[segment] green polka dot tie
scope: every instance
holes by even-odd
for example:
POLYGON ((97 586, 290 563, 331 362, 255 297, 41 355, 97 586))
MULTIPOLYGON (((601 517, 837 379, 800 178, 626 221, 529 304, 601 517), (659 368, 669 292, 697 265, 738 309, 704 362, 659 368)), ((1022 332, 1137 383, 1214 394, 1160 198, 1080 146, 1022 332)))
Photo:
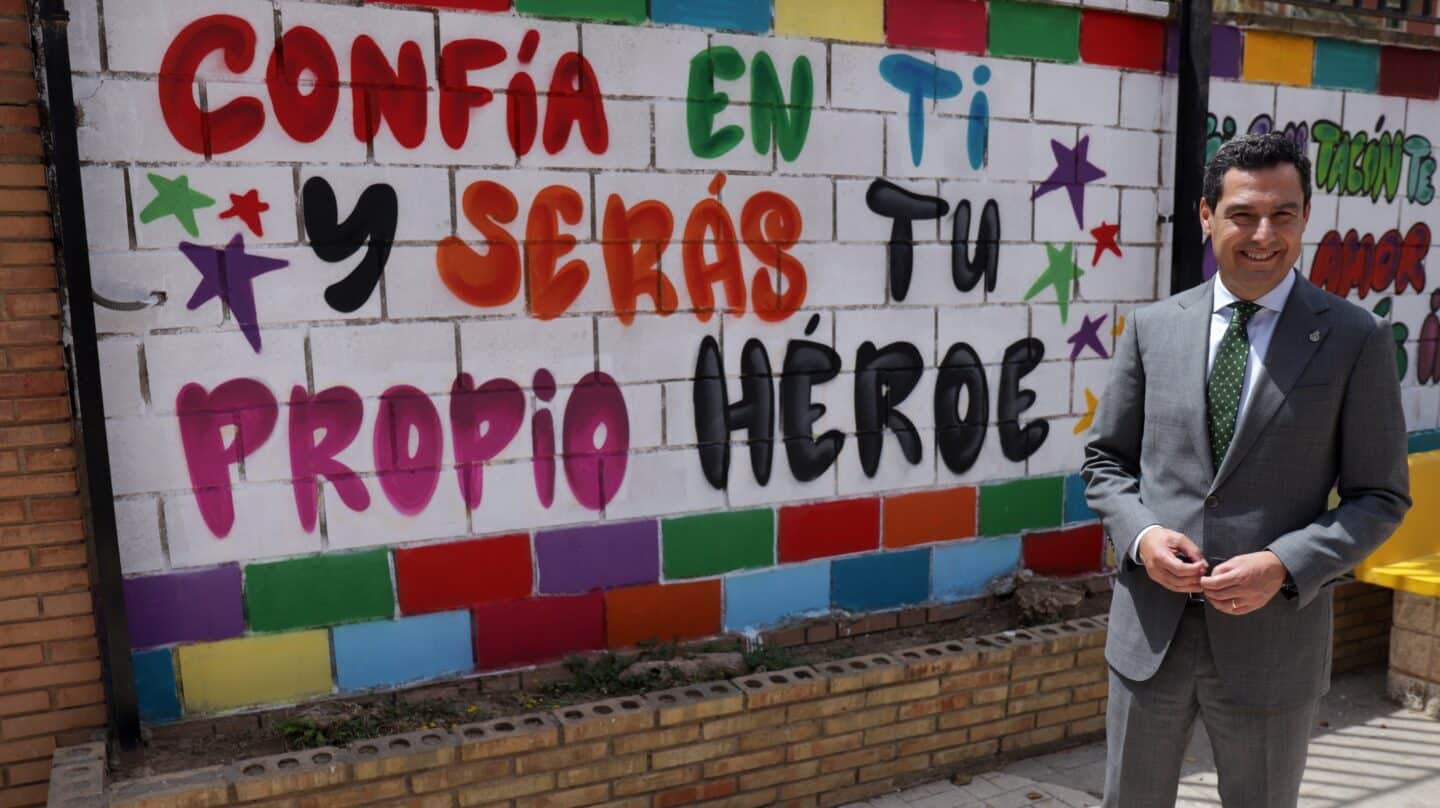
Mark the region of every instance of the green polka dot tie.
POLYGON ((1261 307, 1253 302, 1238 301, 1229 305, 1235 311, 1220 343, 1208 382, 1207 393, 1211 449, 1214 466, 1218 469, 1234 437, 1245 370, 1249 353, 1248 321, 1261 307))

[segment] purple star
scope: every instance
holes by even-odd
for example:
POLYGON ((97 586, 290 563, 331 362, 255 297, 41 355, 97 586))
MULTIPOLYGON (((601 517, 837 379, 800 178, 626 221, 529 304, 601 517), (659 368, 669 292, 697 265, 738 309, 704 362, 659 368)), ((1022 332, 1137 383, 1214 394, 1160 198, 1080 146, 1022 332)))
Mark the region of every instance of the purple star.
POLYGON ((194 310, 213 298, 218 298, 231 309, 245 337, 257 354, 262 350, 252 283, 257 276, 289 266, 289 261, 245 253, 243 234, 237 233, 223 250, 185 242, 179 243, 179 248, 202 275, 202 279, 187 303, 187 309, 194 310))
POLYGON ((1052 139, 1051 146, 1057 165, 1048 178, 1042 182, 1032 195, 1032 200, 1063 187, 1068 194, 1078 225, 1083 227, 1084 192, 1086 184, 1107 176, 1105 172, 1088 161, 1089 136, 1081 137, 1073 150, 1052 139))
POLYGON ((1085 347, 1089 347, 1103 358, 1109 358, 1108 352, 1104 346, 1099 334, 1099 329, 1109 315, 1101 315, 1097 320, 1085 315, 1078 331, 1067 339, 1067 343, 1072 345, 1070 360, 1074 362, 1085 347))

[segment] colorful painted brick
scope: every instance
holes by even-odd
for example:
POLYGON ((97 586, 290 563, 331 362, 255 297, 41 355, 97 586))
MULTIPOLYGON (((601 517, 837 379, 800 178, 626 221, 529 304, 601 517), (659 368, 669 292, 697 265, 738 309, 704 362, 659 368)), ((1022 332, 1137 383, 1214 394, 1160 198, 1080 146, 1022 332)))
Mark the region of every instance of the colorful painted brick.
POLYGON ((831 603, 838 608, 858 612, 895 608, 906 605, 923 602, 929 598, 931 552, 929 548, 894 552, 888 552, 832 561, 831 603))
POLYGON ((780 35, 862 42, 880 43, 884 41, 884 0, 775 0, 775 32, 780 35))
POLYGON ((947 489, 886 496, 883 505, 883 543, 886 548, 905 547, 974 536, 976 531, 977 489, 968 486, 947 489))
POLYGON ((139 649, 181 642, 212 641, 244 634, 240 568, 230 564, 212 569, 133 578, 123 581, 123 591, 132 648, 139 649))
POLYGON ((1266 31, 1251 30, 1246 32, 1242 75, 1245 81, 1278 83, 1309 87, 1312 81, 1315 53, 1315 40, 1309 37, 1266 31))
POLYGON ((1101 525, 1094 524, 1077 527, 1030 533, 1023 537, 1023 561, 1025 567, 1040 575, 1051 576, 1072 576, 1101 572, 1103 563, 1104 532, 1101 525))
POLYGON ((1086 483, 1079 473, 1069 475, 1065 479, 1064 508, 1064 522, 1068 524, 1096 520, 1100 517, 1089 507, 1085 494, 1086 483))
POLYGON ((720 30, 735 30, 758 33, 769 32, 771 25, 771 12, 769 0, 650 0, 650 16, 655 23, 688 25, 720 30))
MULTIPOLYGON (((1211 78, 1238 79, 1241 73, 1243 52, 1243 33, 1238 27, 1225 25, 1214 25, 1211 30, 1211 78)), ((1166 62, 1166 72, 1174 74, 1179 72, 1179 25, 1171 24, 1167 29, 1166 62)))
MULTIPOLYGON (((654 520, 614 523, 536 532, 535 551, 538 570, 538 591, 542 594, 577 594, 589 591, 656 582, 659 576, 658 522, 654 520)), ((516 601, 529 595, 528 589, 507 599, 516 601)))
POLYGON ((188 713, 213 712, 258 704, 295 701, 332 692, 329 631, 317 630, 264 636, 255 636, 216 642, 180 646, 176 651, 183 684, 183 704, 188 713))
POLYGON ((1408 453, 1415 453, 1440 449, 1440 429, 1435 429, 1410 433, 1408 437, 1408 453))
POLYGON ((280 631, 386 618, 394 616, 394 598, 387 550, 341 553, 270 563, 248 565, 245 569, 245 603, 251 629, 258 632, 280 631))
POLYGON ((606 631, 606 645, 612 648, 630 647, 649 640, 671 641, 706 637, 720 632, 722 599, 719 579, 676 584, 652 585, 613 590, 605 592, 606 631))
POLYGON ((533 590, 530 538, 523 533, 505 536, 395 550, 395 563, 401 613, 416 614, 465 608, 476 604, 529 597, 533 590))
POLYGON ((880 500, 876 498, 864 498, 785 507, 779 512, 779 561, 785 563, 873 550, 879 548, 880 500))
POLYGON ((981 0, 886 0, 886 43, 900 47, 933 48, 982 54, 986 48, 987 25, 986 4, 981 0))
POLYGON ((395 620, 338 626, 333 631, 334 661, 337 687, 344 691, 367 689, 468 672, 474 668, 470 615, 467 610, 429 614, 395 620))
POLYGON ((1162 71, 1165 62, 1166 32, 1165 21, 1159 19, 1109 11, 1087 9, 1083 12, 1080 31, 1080 53, 1083 61, 1090 64, 1153 71, 1162 71))
POLYGON ((1011 0, 992 0, 989 9, 989 50, 992 55, 1070 62, 1079 60, 1080 9, 1011 0))
POLYGON ((1315 62, 1314 85, 1320 87, 1376 92, 1379 84, 1380 62, 1380 48, 1374 45, 1331 39, 1317 39, 1315 46, 1315 62))
POLYGON ((1385 46, 1380 49, 1379 93, 1425 99, 1440 98, 1440 52, 1385 46))
POLYGON ((383 3, 389 5, 400 5, 431 8, 472 11, 504 11, 510 9, 510 0, 363 0, 367 4, 383 3))
POLYGON ((773 625, 791 617, 828 611, 830 605, 831 561, 820 561, 803 564, 785 566, 770 570, 727 577, 724 582, 725 602, 725 631, 738 632, 773 625))
POLYGON ((605 648, 605 602, 603 594, 598 591, 578 596, 543 597, 511 602, 491 603, 475 607, 473 611, 474 643, 477 666, 483 670, 493 670, 552 661, 576 653, 605 648))
POLYGON ((934 547, 932 566, 932 599, 950 601, 979 597, 987 594, 987 586, 994 578, 1014 572, 1020 566, 1022 545, 1019 535, 961 542, 934 547))
POLYGON ((132 665, 139 711, 142 722, 154 724, 178 720, 182 715, 172 654, 170 648, 132 654, 132 665))
POLYGON ((775 564, 775 514, 770 508, 725 512, 665 519, 662 524, 664 571, 666 579, 693 578, 720 574, 737 570, 769 566, 775 564))
POLYGON ((634 23, 643 22, 646 18, 646 0, 515 0, 515 8, 519 13, 562 18, 579 18, 603 21, 634 23))
POLYGON ((1064 477, 1040 477, 1015 480, 1008 482, 981 486, 979 508, 980 536, 995 536, 1014 533, 1029 529, 1055 527, 1063 522, 1064 477))

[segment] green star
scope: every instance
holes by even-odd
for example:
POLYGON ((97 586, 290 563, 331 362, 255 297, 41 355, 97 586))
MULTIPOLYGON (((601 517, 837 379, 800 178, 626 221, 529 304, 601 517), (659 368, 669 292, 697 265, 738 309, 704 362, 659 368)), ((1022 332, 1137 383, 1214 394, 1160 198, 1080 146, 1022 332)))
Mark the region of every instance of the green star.
POLYGON ((1029 301, 1047 287, 1053 286, 1056 294, 1062 323, 1067 322, 1069 301, 1074 281, 1085 274, 1074 261, 1074 244, 1066 244, 1062 249, 1047 243, 1046 247, 1049 264, 1044 272, 1035 282, 1024 297, 1024 301, 1029 301))
POLYGON ((188 176, 182 175, 172 180, 150 172, 147 177, 157 194, 142 211, 139 217, 142 223, 148 223, 166 216, 174 216, 181 224, 191 237, 198 237, 198 229, 194 215, 194 210, 215 205, 215 200, 190 188, 188 176))

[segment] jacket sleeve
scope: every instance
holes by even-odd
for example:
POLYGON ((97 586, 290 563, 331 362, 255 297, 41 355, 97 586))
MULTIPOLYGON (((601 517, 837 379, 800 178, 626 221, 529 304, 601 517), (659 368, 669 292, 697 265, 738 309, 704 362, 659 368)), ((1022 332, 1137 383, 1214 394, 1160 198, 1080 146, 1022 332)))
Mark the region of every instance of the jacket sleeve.
POLYGON ((1086 482, 1086 497, 1090 508, 1100 515, 1108 536, 1123 564, 1135 565, 1127 553, 1131 544, 1145 528, 1160 522, 1141 500, 1139 489, 1140 458, 1145 411, 1145 375, 1139 348, 1139 318, 1133 315, 1118 342, 1107 385, 1098 405, 1081 472, 1086 482))
POLYGON ((1368 335, 1347 381, 1338 428, 1339 474, 1337 485, 1340 503, 1307 526, 1276 538, 1268 547, 1284 563, 1298 589, 1298 606, 1305 607, 1318 593, 1325 583, 1354 567, 1392 534, 1411 504, 1407 458, 1407 437, 1391 328, 1380 322, 1368 335))

